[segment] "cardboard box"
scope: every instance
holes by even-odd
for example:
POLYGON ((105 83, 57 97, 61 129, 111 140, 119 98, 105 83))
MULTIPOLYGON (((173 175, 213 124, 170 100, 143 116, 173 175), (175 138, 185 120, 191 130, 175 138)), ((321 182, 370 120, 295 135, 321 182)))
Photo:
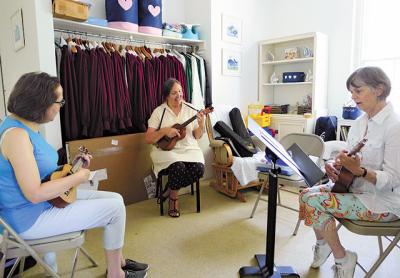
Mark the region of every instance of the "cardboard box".
POLYGON ((125 204, 127 205, 148 199, 147 193, 144 183, 144 178, 152 172, 152 164, 150 156, 151 145, 145 143, 145 133, 132 134, 104 137, 72 141, 68 142, 68 151, 72 160, 78 152, 78 147, 82 145, 86 147, 93 156, 90 167, 91 170, 102 169, 107 169, 107 179, 102 180, 99 184, 99 190, 111 191, 120 193, 124 198, 125 204))
POLYGON ((53 0, 53 16, 55 17, 77 21, 85 21, 88 19, 89 9, 89 5, 85 4, 71 0, 53 0))

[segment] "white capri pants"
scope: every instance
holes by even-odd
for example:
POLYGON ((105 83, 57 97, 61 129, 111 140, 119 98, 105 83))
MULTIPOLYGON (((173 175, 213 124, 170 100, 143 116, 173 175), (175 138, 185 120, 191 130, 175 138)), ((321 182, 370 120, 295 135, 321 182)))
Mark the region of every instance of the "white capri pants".
POLYGON ((59 208, 53 207, 43 212, 32 226, 20 235, 25 240, 36 239, 83 230, 99 227, 104 227, 104 247, 107 251, 122 248, 124 241, 126 214, 125 207, 122 196, 120 194, 113 192, 89 190, 83 190, 77 189, 77 200, 73 203, 64 208, 59 208))

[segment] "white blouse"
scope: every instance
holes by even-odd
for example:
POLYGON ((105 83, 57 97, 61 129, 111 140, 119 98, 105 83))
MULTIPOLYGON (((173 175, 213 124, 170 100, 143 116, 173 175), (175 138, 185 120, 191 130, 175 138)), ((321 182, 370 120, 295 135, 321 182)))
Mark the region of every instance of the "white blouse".
POLYGON ((374 185, 362 177, 356 178, 350 189, 361 202, 370 210, 376 213, 390 212, 400 217, 400 117, 394 112, 392 104, 388 103, 380 112, 371 119, 365 114, 358 118, 350 129, 347 142, 349 149, 353 148, 364 136, 367 129, 366 137, 368 140, 361 151, 361 165, 367 169, 373 169, 376 173, 376 184, 374 185))
MULTIPOLYGON (((204 164, 204 156, 193 134, 193 130, 198 127, 197 120, 196 118, 194 121, 186 126, 186 135, 184 139, 177 141, 177 143, 173 149, 169 151, 165 151, 153 145, 150 155, 154 166, 154 171, 157 176, 160 171, 166 168, 173 163, 178 161, 191 162, 199 162, 204 164)), ((181 124, 197 114, 197 112, 183 103, 180 113, 177 115, 172 111, 166 103, 164 103, 156 108, 148 121, 148 127, 158 129, 164 109, 165 107, 165 113, 161 124, 161 128, 166 127, 171 127, 177 123, 181 124)))

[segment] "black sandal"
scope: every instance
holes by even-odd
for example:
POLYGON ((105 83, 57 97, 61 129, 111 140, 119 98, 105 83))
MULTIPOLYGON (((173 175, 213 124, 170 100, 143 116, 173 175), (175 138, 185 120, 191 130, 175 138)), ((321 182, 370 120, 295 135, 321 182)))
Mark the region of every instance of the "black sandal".
POLYGON ((173 198, 169 197, 169 200, 172 201, 173 205, 173 207, 171 210, 171 201, 169 204, 170 207, 168 211, 168 215, 174 218, 178 218, 180 215, 180 213, 178 209, 176 209, 176 203, 178 200, 177 198, 173 198))

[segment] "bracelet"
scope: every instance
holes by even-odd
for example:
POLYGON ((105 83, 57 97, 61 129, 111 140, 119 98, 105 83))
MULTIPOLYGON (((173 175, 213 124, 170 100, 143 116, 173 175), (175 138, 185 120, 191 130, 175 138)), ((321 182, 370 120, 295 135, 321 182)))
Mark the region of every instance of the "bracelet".
POLYGON ((367 173, 367 169, 363 167, 359 167, 363 170, 363 173, 359 175, 354 175, 357 177, 364 177, 362 178, 366 177, 367 173))
POLYGON ((362 175, 361 176, 361 177, 365 178, 367 174, 367 169, 363 167, 361 167, 363 170, 364 171, 362 175))

